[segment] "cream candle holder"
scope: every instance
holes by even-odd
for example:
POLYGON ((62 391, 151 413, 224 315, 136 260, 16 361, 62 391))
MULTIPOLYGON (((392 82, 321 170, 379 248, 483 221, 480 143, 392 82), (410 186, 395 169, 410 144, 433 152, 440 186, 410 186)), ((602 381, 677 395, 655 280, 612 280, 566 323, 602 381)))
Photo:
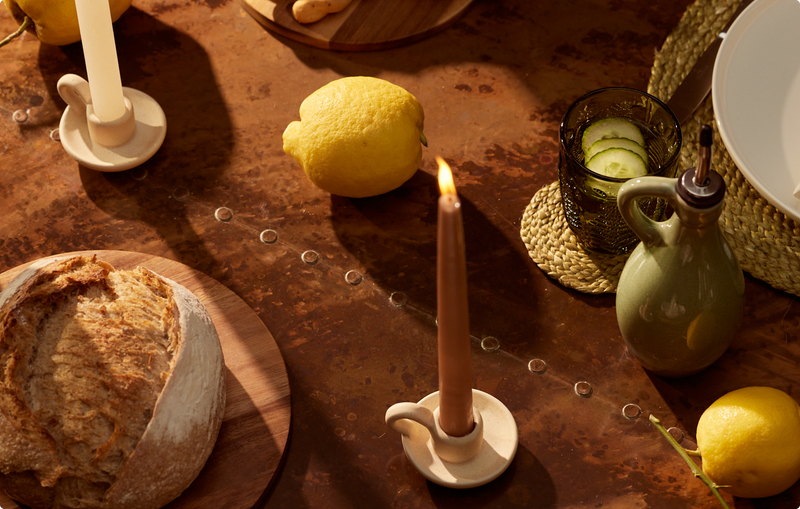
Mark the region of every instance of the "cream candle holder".
POLYGON ((89 84, 85 79, 72 73, 61 77, 57 86, 58 92, 68 105, 62 116, 59 127, 59 134, 62 145, 67 153, 81 164, 91 169, 104 172, 118 172, 138 166, 148 160, 161 146, 166 134, 166 117, 160 105, 150 96, 140 91, 127 87, 122 87, 125 105, 125 112, 120 119, 109 122, 101 121, 94 112, 89 84))
POLYGON ((472 488, 491 482, 503 473, 511 463, 518 447, 518 430, 512 414, 499 400, 484 392, 472 388, 473 400, 473 414, 475 425, 472 432, 462 437, 453 437, 446 434, 441 428, 438 421, 438 411, 439 395, 438 391, 428 395, 417 403, 397 403, 387 410, 385 419, 388 426, 402 435, 402 442, 406 455, 413 465, 427 480, 443 486, 454 488, 472 488))

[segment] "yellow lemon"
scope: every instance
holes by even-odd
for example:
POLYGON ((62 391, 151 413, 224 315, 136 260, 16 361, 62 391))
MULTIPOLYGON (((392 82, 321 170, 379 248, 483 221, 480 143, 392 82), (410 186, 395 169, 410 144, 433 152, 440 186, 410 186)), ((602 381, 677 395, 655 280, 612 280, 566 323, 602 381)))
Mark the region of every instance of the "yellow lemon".
POLYGON ((791 487, 800 477, 800 409, 794 399, 784 392, 774 388, 754 386, 733 391, 721 397, 708 407, 699 420, 697 431, 698 449, 702 457, 702 467, 705 474, 718 485, 729 485, 728 491, 738 497, 757 498, 775 495, 791 487))
POLYGON ((330 82, 313 93, 302 102, 299 112, 301 120, 291 122, 283 134, 283 150, 298 162, 312 183, 331 194, 357 198, 379 195, 397 188, 409 179, 419 168, 422 152, 421 144, 424 115, 422 107, 415 97, 403 88, 381 79, 370 77, 347 77, 330 82))
MULTIPOLYGON (((81 40, 76 9, 74 0, 4 0, 3 2, 12 16, 18 23, 22 24, 26 16, 30 18, 34 25, 33 29, 40 40, 46 44, 57 45, 67 45, 81 40)), ((112 21, 116 21, 131 5, 131 0, 109 0, 112 21)))

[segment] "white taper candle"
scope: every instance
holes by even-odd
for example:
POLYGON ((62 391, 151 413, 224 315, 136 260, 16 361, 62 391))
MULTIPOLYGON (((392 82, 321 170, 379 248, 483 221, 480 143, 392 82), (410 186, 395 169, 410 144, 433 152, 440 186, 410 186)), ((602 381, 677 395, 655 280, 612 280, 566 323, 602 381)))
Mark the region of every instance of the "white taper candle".
POLYGON ((118 61, 113 31, 111 14, 108 0, 75 0, 92 101, 94 112, 100 121, 107 122, 115 121, 122 117, 125 112, 125 107, 118 61))

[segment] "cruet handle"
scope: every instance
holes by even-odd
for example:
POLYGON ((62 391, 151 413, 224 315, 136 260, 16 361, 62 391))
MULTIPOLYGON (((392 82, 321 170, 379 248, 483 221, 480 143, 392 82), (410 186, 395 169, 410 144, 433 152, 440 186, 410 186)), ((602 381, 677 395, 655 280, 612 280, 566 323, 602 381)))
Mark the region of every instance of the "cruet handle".
POLYGON ((662 224, 647 217, 636 204, 636 199, 644 197, 654 197, 666 199, 673 207, 677 207, 677 192, 676 187, 677 179, 651 176, 631 179, 621 186, 617 195, 617 204, 623 218, 631 229, 642 241, 646 246, 664 245, 665 243, 660 226, 662 224))

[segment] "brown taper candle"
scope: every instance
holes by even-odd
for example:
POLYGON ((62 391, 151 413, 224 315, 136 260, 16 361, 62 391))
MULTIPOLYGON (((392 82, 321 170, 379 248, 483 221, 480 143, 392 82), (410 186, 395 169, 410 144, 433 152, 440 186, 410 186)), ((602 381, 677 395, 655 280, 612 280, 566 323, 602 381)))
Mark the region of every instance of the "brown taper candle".
POLYGON ((465 249, 461 204, 456 192, 451 170, 441 158, 437 158, 439 165, 439 185, 441 193, 438 204, 437 283, 438 355, 439 377, 439 422, 443 431, 451 436, 465 436, 473 430, 472 385, 465 249))

